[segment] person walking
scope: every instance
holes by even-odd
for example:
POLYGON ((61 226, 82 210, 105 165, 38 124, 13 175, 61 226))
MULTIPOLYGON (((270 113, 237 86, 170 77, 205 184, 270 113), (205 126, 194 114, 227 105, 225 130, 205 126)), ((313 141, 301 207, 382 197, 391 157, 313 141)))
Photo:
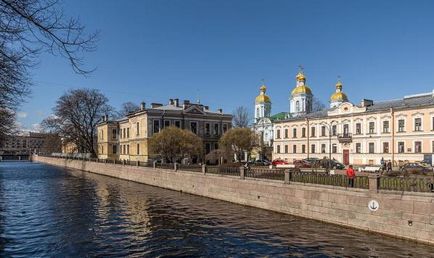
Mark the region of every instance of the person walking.
POLYGON ((387 163, 387 172, 391 172, 392 170, 392 163, 390 159, 387 163))
POLYGON ((383 157, 382 157, 380 162, 381 164, 381 168, 382 174, 385 170, 385 166, 386 168, 385 163, 385 161, 383 157))
POLYGON ((355 172, 352 165, 349 165, 348 170, 347 168, 346 173, 348 180, 348 186, 350 187, 354 187, 354 181, 356 174, 355 176, 355 172))

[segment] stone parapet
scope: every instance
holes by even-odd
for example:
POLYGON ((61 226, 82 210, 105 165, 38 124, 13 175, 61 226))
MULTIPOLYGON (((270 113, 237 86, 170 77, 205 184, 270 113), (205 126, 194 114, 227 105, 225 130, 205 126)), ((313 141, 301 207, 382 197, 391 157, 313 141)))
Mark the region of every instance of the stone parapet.
POLYGON ((78 169, 98 174, 188 193, 288 214, 354 228, 385 234, 396 237, 414 240, 434 245, 434 194, 390 191, 380 191, 374 185, 377 180, 373 177, 369 179, 371 187, 370 189, 349 189, 344 187, 298 183, 273 180, 265 180, 246 177, 242 179, 237 176, 225 176, 201 173, 170 169, 161 169, 149 167, 126 166, 109 163, 101 163, 78 160, 70 160, 38 156, 34 156, 32 161, 73 169, 78 169))

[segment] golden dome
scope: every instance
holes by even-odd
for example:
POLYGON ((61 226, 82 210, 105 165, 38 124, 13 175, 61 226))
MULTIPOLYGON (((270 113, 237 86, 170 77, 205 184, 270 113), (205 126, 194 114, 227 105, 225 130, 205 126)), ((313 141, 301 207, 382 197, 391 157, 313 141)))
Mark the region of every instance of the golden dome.
POLYGON ((330 98, 331 102, 347 102, 348 100, 348 99, 345 93, 341 92, 335 92, 330 98))
POLYGON ((297 81, 305 81, 306 79, 306 78, 303 72, 300 71, 296 76, 297 81))
POLYGON ((291 93, 292 95, 299 94, 310 94, 311 96, 312 92, 311 89, 306 85, 301 85, 303 86, 298 86, 293 89, 291 93))
POLYGON ((267 95, 263 94, 259 95, 258 95, 255 100, 256 103, 269 103, 271 102, 269 97, 267 95))
POLYGON ((260 94, 256 97, 255 102, 258 103, 270 103, 271 101, 269 97, 265 94, 267 88, 264 83, 260 88, 260 94))

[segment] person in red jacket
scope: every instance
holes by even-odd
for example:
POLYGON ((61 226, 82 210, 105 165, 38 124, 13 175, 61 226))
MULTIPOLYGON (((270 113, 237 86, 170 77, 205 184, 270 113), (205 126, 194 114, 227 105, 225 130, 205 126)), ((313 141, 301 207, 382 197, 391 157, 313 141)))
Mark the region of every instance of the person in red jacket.
POLYGON ((355 176, 355 172, 352 165, 349 165, 348 169, 346 170, 346 174, 348 178, 348 184, 350 187, 354 187, 354 181, 356 174, 355 176))

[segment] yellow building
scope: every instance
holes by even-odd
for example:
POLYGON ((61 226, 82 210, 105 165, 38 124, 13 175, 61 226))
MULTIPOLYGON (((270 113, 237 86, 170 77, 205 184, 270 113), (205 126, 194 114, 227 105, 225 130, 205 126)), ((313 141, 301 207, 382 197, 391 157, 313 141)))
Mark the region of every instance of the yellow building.
POLYGON ((232 115, 223 113, 221 109, 216 112, 211 111, 208 106, 191 102, 186 99, 181 105, 178 99, 170 99, 168 104, 164 105, 157 103, 152 103, 150 108, 146 108, 145 103, 142 103, 140 110, 130 113, 127 117, 114 121, 109 121, 106 116, 98 126, 98 157, 101 159, 140 161, 147 162, 150 158, 151 153, 148 147, 148 140, 153 134, 157 133, 165 127, 172 126, 190 130, 202 138, 204 145, 205 155, 213 150, 218 149, 218 141, 221 135, 231 128, 232 119, 232 115))
POLYGON ((331 157, 345 164, 380 164, 381 159, 390 160, 396 164, 408 161, 432 160, 434 149, 434 91, 429 93, 406 96, 401 99, 376 102, 364 99, 357 105, 350 103, 347 96, 342 89, 342 82, 336 83, 336 91, 330 96, 330 108, 320 111, 308 113, 304 115, 287 113, 281 120, 274 120, 273 127, 274 132, 273 151, 273 159, 281 159, 291 162, 298 159, 331 157))

